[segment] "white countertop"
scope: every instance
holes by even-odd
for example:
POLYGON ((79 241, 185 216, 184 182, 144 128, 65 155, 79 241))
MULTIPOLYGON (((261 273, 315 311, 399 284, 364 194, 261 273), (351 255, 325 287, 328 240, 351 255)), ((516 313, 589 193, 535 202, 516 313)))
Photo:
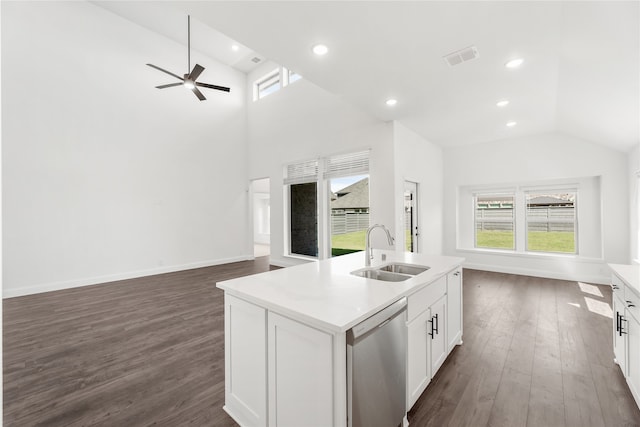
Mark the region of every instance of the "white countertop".
POLYGON ((216 286, 227 293, 288 317, 322 329, 337 332, 344 332, 383 308, 403 297, 413 293, 459 266, 465 258, 428 255, 379 250, 374 250, 373 266, 394 262, 399 262, 424 265, 431 267, 427 271, 402 282, 387 282, 354 276, 350 272, 364 267, 364 253, 360 252, 296 266, 220 282, 216 286), (386 254, 386 261, 381 261, 382 254, 386 254))
POLYGON ((640 266, 638 265, 608 264, 609 266, 616 275, 621 278, 624 283, 640 298, 640 266))

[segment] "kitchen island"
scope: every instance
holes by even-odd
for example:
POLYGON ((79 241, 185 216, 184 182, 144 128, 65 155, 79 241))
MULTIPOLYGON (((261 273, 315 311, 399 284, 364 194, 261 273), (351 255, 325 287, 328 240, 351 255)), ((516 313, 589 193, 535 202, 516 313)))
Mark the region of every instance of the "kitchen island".
POLYGON ((357 253, 218 283, 217 287, 225 291, 225 409, 241 426, 347 426, 347 331, 364 320, 400 299, 407 297, 407 411, 413 405, 453 347, 462 343, 462 258, 374 250, 372 267, 394 263, 428 266, 428 270, 402 281, 390 282, 355 276, 350 273, 364 267, 364 253, 357 253))

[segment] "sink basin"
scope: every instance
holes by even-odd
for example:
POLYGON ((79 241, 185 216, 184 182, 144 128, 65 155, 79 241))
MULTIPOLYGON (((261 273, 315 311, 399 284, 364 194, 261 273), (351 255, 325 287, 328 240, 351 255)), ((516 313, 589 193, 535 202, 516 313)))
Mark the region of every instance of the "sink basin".
POLYGON ((411 275, 417 275, 428 270, 430 267, 421 265, 400 263, 390 263, 378 268, 378 270, 383 271, 411 275))
POLYGON ((356 276, 378 280, 382 281, 395 282, 399 282, 407 280, 411 278, 411 275, 402 274, 397 272, 393 272, 385 271, 378 269, 362 269, 351 272, 351 274, 356 276))

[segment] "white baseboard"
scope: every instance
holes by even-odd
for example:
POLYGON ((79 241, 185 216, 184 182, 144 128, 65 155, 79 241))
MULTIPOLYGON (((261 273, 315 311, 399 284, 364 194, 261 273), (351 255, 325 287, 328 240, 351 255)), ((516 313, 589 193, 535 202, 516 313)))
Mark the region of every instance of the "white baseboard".
POLYGON ((463 268, 511 274, 554 279, 572 281, 578 281, 597 284, 610 284, 610 275, 604 276, 597 274, 581 274, 579 276, 548 270, 532 269, 510 266, 503 266, 475 263, 463 262, 463 268))
POLYGON ((166 266, 150 269, 92 277, 63 281, 39 284, 37 285, 12 289, 3 288, 3 299, 54 291, 79 287, 101 284, 116 281, 136 278, 179 271, 243 261, 254 260, 253 254, 235 257, 222 259, 202 261, 180 265, 166 266))

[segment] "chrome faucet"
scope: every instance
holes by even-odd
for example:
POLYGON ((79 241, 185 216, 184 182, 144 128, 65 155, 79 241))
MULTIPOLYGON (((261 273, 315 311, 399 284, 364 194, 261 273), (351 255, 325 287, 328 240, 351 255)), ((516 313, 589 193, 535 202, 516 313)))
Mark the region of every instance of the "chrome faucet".
POLYGON ((382 224, 374 224, 367 229, 365 237, 365 266, 369 267, 371 264, 371 260, 373 256, 371 252, 370 241, 370 234, 373 229, 378 228, 382 228, 385 232, 388 238, 388 242, 390 246, 394 244, 394 239, 391 235, 390 231, 382 224))

